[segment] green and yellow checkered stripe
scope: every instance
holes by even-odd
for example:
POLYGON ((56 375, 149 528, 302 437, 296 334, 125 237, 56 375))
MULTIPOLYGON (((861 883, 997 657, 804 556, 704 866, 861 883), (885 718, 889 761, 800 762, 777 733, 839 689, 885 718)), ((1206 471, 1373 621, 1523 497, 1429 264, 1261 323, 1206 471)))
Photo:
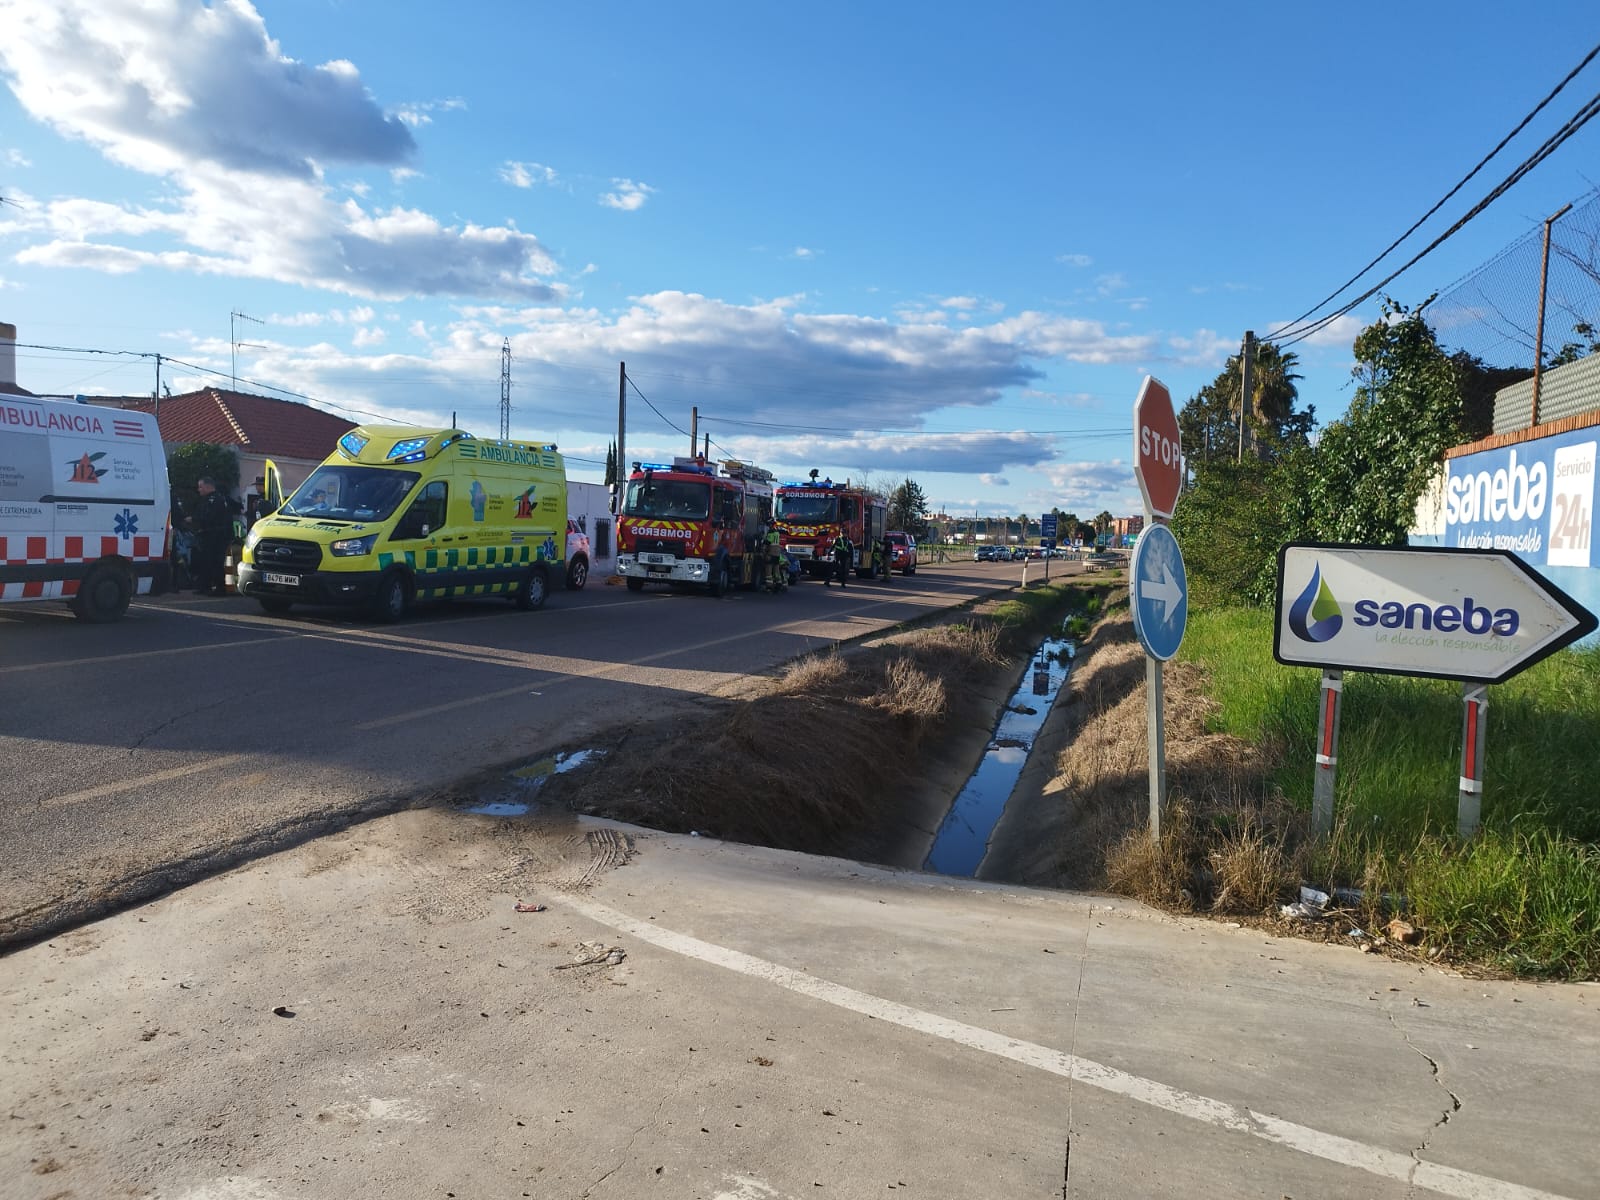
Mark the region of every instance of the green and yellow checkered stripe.
POLYGON ((511 594, 520 586, 521 572, 508 569, 543 560, 537 554, 538 544, 523 543, 518 545, 379 552, 378 559, 380 571, 402 562, 411 569, 417 598, 443 598, 511 594), (485 582, 455 582, 465 575, 469 575, 482 572, 485 582))

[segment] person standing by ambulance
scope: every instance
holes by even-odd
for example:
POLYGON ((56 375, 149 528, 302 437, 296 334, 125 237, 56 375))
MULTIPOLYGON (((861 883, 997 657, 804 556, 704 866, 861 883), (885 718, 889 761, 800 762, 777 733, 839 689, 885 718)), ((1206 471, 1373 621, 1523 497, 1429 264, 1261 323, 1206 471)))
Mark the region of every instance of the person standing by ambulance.
POLYGON ((216 487, 213 477, 203 475, 198 482, 199 502, 193 515, 187 520, 195 535, 195 542, 192 554, 195 593, 211 596, 225 596, 224 579, 226 549, 232 532, 233 517, 226 500, 216 487))

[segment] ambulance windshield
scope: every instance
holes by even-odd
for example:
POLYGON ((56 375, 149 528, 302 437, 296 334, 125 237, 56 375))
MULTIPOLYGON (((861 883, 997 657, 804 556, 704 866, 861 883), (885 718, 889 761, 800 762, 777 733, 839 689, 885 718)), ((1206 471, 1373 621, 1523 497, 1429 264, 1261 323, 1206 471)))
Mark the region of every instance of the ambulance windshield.
POLYGON ((829 495, 811 495, 780 493, 777 498, 776 520, 793 524, 822 524, 837 521, 837 498, 829 495))
POLYGON ((709 483, 650 479, 632 481, 628 488, 624 510, 624 515, 659 519, 704 520, 709 514, 711 488, 709 483))
POLYGON ((279 509, 278 515, 321 518, 338 521, 373 522, 385 520, 393 513, 420 477, 419 473, 377 467, 329 465, 318 468, 279 509))

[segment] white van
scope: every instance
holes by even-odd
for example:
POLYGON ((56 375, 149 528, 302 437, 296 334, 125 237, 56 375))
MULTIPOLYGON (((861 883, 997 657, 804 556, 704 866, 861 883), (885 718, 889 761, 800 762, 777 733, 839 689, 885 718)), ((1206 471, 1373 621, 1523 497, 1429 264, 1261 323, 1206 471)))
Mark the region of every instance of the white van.
POLYGON ((94 406, 68 398, 0 395, 0 601, 65 600, 80 619, 95 623, 119 620, 133 595, 166 591, 171 573, 166 559, 170 495, 164 448, 152 414, 94 406))

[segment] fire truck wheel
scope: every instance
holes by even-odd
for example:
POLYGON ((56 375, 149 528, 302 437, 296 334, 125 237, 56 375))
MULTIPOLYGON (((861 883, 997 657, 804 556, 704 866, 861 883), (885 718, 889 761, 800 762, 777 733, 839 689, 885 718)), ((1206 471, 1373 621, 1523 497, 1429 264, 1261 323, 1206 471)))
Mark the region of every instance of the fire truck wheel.
POLYGON ((515 607, 525 611, 541 608, 544 604, 548 593, 548 583, 544 566, 532 566, 523 578, 519 587, 514 596, 515 607))
POLYGON ((712 568, 712 577, 708 587, 711 597, 721 597, 728 591, 730 584, 730 574, 726 557, 722 556, 717 559, 712 568))
POLYGON ((132 583, 126 571, 114 565, 103 563, 91 569, 80 583, 79 589, 69 605, 75 616, 88 623, 108 623, 120 619, 128 608, 132 593, 132 583))
POLYGON ((639 578, 631 577, 626 577, 626 583, 627 589, 631 592, 641 592, 644 587, 644 580, 639 578))

